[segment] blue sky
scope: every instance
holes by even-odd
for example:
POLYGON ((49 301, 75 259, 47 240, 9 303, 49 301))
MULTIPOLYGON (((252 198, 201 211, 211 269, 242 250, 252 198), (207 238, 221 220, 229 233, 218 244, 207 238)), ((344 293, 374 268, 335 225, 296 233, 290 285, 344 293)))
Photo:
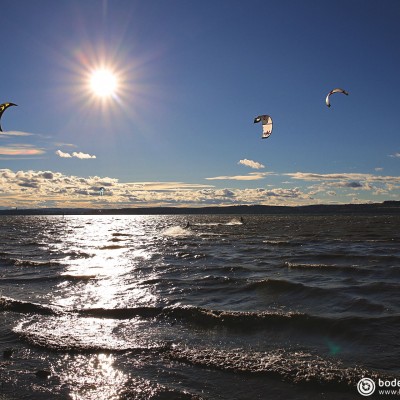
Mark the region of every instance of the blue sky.
POLYGON ((295 205, 323 203, 379 202, 385 200, 400 200, 400 148, 398 122, 400 75, 400 3, 396 0, 371 1, 365 0, 321 1, 152 0, 146 1, 124 0, 47 0, 35 1, 19 0, 2 2, 0 21, 6 39, 0 43, 0 103, 13 102, 19 105, 5 111, 1 120, 4 133, 0 133, 0 207, 94 207, 193 206, 247 204, 295 205), (101 67, 111 70, 119 80, 114 96, 101 99, 89 90, 90 74, 101 67), (261 140, 261 125, 253 123, 254 116, 268 113, 274 120, 274 129, 269 139, 261 140), (324 104, 327 93, 336 86, 348 90, 349 96, 336 94, 331 97, 331 109, 324 104), (100 186, 106 188, 102 196, 99 192, 100 186))

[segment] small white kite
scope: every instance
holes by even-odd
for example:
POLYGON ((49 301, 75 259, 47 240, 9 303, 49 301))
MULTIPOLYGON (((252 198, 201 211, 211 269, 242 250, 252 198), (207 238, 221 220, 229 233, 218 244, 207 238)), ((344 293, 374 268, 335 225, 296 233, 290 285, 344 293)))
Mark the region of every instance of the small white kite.
POLYGON ((350 94, 348 92, 344 90, 339 88, 334 88, 336 89, 331 90, 326 97, 326 105, 329 107, 331 107, 330 102, 330 96, 335 93, 341 93, 346 95, 350 94))
POLYGON ((263 139, 267 138, 272 134, 273 124, 272 118, 268 115, 261 115, 254 118, 254 123, 257 123, 262 122, 262 127, 263 131, 262 136, 263 139))

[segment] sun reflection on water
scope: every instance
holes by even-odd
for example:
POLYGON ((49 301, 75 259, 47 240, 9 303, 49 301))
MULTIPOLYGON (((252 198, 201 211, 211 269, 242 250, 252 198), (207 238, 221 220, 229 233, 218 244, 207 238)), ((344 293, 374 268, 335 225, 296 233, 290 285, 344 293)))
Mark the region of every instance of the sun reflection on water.
POLYGON ((60 365, 61 374, 59 377, 61 385, 67 385, 70 389, 70 397, 75 400, 82 400, 80 399, 90 400, 109 399, 107 400, 119 399, 119 392, 128 379, 128 375, 114 367, 115 357, 111 354, 98 353, 89 356, 85 355, 77 355, 73 356, 67 355, 59 362, 63 364, 67 364, 69 368, 64 368, 60 365))
POLYGON ((59 229, 61 238, 52 244, 52 249, 60 255, 59 261, 62 268, 59 272, 60 281, 48 296, 50 304, 67 313, 33 318, 28 317, 14 330, 33 344, 67 352, 52 368, 59 380, 62 389, 67 388, 71 399, 118 399, 123 389, 131 378, 127 373, 117 368, 119 352, 132 351, 144 351, 165 346, 164 342, 160 340, 157 325, 152 319, 141 318, 136 309, 156 307, 161 301, 156 285, 146 283, 158 281, 163 260, 159 244, 163 242, 162 229, 148 216, 134 216, 133 217, 104 216, 69 216, 59 229))
MULTIPOLYGON (((56 305, 69 308, 106 308, 142 306, 155 304, 157 298, 148 288, 140 285, 142 270, 145 262, 150 262, 154 256, 152 248, 148 243, 149 233, 146 229, 146 216, 136 216, 127 223, 126 219, 106 216, 96 218, 90 217, 76 217, 68 221, 68 226, 65 230, 64 244, 66 256, 63 262, 66 266, 62 274, 68 279, 59 284, 52 300, 56 305), (70 278, 75 278, 72 284, 70 278)), ((153 279, 157 277, 152 270, 147 272, 146 279, 153 279)))

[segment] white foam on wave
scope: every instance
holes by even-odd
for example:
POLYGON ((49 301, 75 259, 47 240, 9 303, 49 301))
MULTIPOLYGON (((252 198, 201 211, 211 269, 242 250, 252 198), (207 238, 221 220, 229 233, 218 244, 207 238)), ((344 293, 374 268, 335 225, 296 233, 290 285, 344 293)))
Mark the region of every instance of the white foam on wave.
POLYGON ((185 237, 189 236, 193 234, 193 233, 194 232, 187 228, 183 228, 179 226, 173 226, 168 228, 163 231, 163 235, 167 236, 176 237, 185 237))
POLYGON ((238 219, 235 218, 230 221, 225 224, 227 225, 243 225, 243 221, 242 221, 238 219))

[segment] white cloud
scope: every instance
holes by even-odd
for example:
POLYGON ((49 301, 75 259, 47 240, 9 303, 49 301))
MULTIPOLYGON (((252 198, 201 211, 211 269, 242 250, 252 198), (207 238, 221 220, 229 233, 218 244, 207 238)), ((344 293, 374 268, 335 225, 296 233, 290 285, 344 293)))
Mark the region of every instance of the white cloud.
POLYGON ((400 154, 398 151, 397 153, 390 155, 389 156, 389 157, 396 158, 400 158, 400 154))
POLYGON ((54 143, 54 145, 59 147, 63 146, 70 147, 78 147, 74 144, 70 143, 59 142, 55 142, 57 143, 54 143))
POLYGON ((1 132, 0 137, 11 136, 33 136, 34 134, 26 132, 16 131, 4 131, 6 132, 1 132))
POLYGON ((57 154, 59 157, 64 158, 71 158, 73 157, 81 159, 94 159, 97 157, 94 155, 92 155, 80 152, 73 152, 72 154, 64 152, 63 152, 60 150, 58 150, 54 153, 57 154))
POLYGON ((205 178, 207 180, 231 180, 244 181, 257 180, 264 179, 266 176, 272 174, 268 172, 253 172, 246 175, 226 176, 220 176, 205 178))
POLYGON ((295 173, 289 173, 285 174, 297 180, 302 180, 308 182, 313 182, 313 185, 308 187, 308 191, 309 195, 318 195, 323 198, 326 195, 331 196, 334 190, 337 198, 343 198, 347 196, 355 197, 360 202, 381 201, 395 196, 400 187, 400 176, 391 176, 357 173, 340 173, 324 174, 297 172, 295 173), (360 191, 364 196, 368 196, 368 199, 361 199, 360 191), (359 195, 355 196, 356 191, 359 195))
POLYGON ((74 152, 73 151, 72 156, 80 159, 94 159, 97 157, 94 155, 90 155, 85 153, 79 152, 74 152))
POLYGON ((70 158, 72 157, 71 154, 60 151, 62 150, 58 150, 54 153, 57 154, 59 157, 64 158, 70 158))
POLYGON ((130 183, 124 184, 132 190, 152 190, 165 191, 186 190, 190 190, 215 187, 214 186, 201 184, 194 184, 179 182, 138 182, 134 183, 130 183))
POLYGON ((343 173, 325 174, 311 173, 298 172, 294 173, 287 173, 283 175, 291 176, 293 179, 309 181, 330 181, 334 180, 345 181, 356 181, 379 182, 400 182, 400 176, 386 176, 369 174, 357 173, 343 173))
POLYGON ((266 167, 262 164, 258 162, 251 160, 245 159, 238 161, 238 164, 241 164, 249 167, 255 169, 261 169, 266 167))
POLYGON ((0 154, 2 155, 17 156, 34 156, 43 154, 46 152, 42 149, 29 144, 11 144, 7 146, 0 146, 0 154))

